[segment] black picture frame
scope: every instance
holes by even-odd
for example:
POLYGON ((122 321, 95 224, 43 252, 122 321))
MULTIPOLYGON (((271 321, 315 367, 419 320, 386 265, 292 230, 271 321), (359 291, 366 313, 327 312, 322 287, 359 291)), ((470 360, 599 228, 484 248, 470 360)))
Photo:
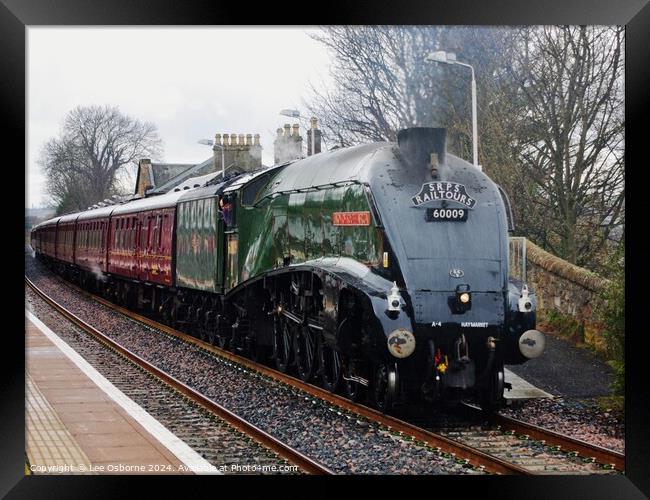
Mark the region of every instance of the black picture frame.
MULTIPOLYGON (((650 85, 650 7, 647 0, 547 0, 543 2, 512 0, 490 1, 463 0, 449 1, 413 0, 398 2, 383 0, 365 4, 324 2, 270 3, 259 5, 212 1, 130 0, 0 0, 0 56, 4 69, 0 82, 3 122, 5 200, 1 217, 2 229, 17 236, 8 238, 11 258, 23 263, 23 247, 12 243, 23 239, 22 215, 8 215, 7 209, 18 210, 19 202, 8 203, 9 193, 17 191, 12 180, 18 164, 26 158, 25 113, 26 27, 40 25, 200 25, 292 23, 302 26, 318 24, 479 24, 487 25, 538 24, 626 24, 626 147, 627 226, 633 242, 627 244, 626 263, 627 274, 626 329, 627 333, 626 414, 626 476, 596 477, 491 477, 487 478, 439 477, 380 477, 305 478, 289 482, 288 478, 246 478, 246 488, 263 488, 257 494, 297 497, 333 496, 352 487, 379 490, 385 495, 413 496, 423 494, 432 497, 471 493, 485 497, 541 499, 550 498, 642 498, 650 493, 650 442, 648 438, 650 391, 646 367, 648 351, 643 349, 644 273, 644 246, 638 221, 647 202, 643 192, 643 170, 649 168, 643 157, 650 85), (7 151, 16 155, 14 162, 7 159, 7 151)), ((2 369, 0 392, 2 396, 0 494, 9 498, 90 497, 122 497, 137 493, 133 483, 145 481, 147 489, 156 484, 167 489, 172 479, 187 482, 187 478, 152 478, 70 476, 64 477, 24 476, 24 337, 19 333, 24 323, 19 312, 23 306, 20 267, 3 260, 4 315, 2 369)), ((233 486, 242 487, 243 483, 235 478, 222 478, 201 484, 209 496, 233 486)), ((195 485, 188 495, 198 495, 195 485)))

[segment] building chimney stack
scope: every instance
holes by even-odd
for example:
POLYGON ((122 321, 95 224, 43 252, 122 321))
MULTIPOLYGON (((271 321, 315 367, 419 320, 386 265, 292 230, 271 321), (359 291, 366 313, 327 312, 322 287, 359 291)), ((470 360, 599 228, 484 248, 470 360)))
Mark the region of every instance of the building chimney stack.
POLYGON ((214 171, 221 171, 223 167, 227 168, 231 167, 241 171, 252 171, 261 168, 262 148, 259 134, 215 134, 214 159, 214 171))
POLYGON ((298 124, 294 124, 293 127, 288 123, 282 128, 278 128, 276 138, 274 142, 274 158, 275 164, 280 164, 297 159, 302 158, 302 142, 303 138, 300 135, 298 124))
POLYGON ((311 156, 313 154, 317 154, 321 152, 321 131, 317 127, 317 119, 313 116, 310 121, 310 129, 308 133, 308 139, 307 144, 308 152, 308 156, 311 156), (313 147, 314 151, 312 151, 312 143, 313 147))

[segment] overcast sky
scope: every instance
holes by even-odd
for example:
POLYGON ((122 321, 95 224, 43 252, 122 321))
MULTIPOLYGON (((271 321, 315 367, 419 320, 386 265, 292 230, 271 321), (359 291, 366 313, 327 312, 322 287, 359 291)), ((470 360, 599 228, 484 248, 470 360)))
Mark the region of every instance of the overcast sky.
POLYGON ((213 138, 215 133, 261 134, 264 164, 272 165, 275 130, 289 119, 278 114, 281 109, 292 108, 305 112, 304 101, 310 94, 310 83, 319 88, 328 85, 329 58, 325 49, 307 35, 316 28, 29 28, 27 36, 28 66, 27 82, 28 100, 27 207, 47 205, 46 181, 36 162, 43 144, 58 134, 64 115, 78 105, 117 105, 124 114, 155 123, 164 142, 164 162, 197 163, 212 155, 211 147, 197 144, 198 139, 213 138))

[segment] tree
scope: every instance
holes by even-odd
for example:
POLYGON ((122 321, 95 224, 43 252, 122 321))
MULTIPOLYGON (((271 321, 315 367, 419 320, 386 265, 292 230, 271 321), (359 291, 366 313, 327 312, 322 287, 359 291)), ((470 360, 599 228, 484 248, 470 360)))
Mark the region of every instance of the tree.
POLYGON ((511 195, 519 234, 530 238, 546 249, 574 263, 598 270, 612 249, 607 246, 612 230, 624 224, 623 160, 622 27, 446 27, 329 27, 314 37, 329 49, 333 58, 331 70, 335 87, 327 92, 314 91, 308 107, 321 121, 325 139, 341 147, 363 141, 394 141, 399 128, 414 126, 442 126, 448 129, 448 150, 462 158, 471 159, 471 107, 468 69, 457 66, 423 62, 428 53, 442 49, 456 53, 458 60, 471 64, 476 70, 478 102, 479 162, 486 172, 511 195))
MULTIPOLYGON (((471 133, 469 79, 462 69, 449 69, 423 61, 427 55, 441 47, 457 52, 459 57, 479 65, 480 72, 497 74, 499 66, 505 66, 510 40, 508 28, 456 28, 432 26, 377 26, 355 27, 329 27, 313 37, 328 48, 333 57, 331 73, 334 83, 334 90, 322 92, 313 89, 313 96, 308 106, 311 112, 320 118, 324 133, 324 139, 343 147, 362 141, 394 141, 399 128, 414 126, 446 126, 449 130, 450 147, 460 155, 471 157, 471 133)), ((488 88, 488 80, 478 81, 480 102, 488 102, 482 96, 488 88)))
POLYGON ((610 359, 609 364, 614 369, 615 377, 612 388, 619 394, 624 394, 625 382, 625 271, 624 260, 625 248, 622 242, 620 246, 613 254, 609 264, 610 283, 603 294, 604 304, 597 312, 597 316, 603 323, 607 352, 610 359))
POLYGON ((123 114, 114 106, 95 106, 85 107, 79 106, 66 115, 59 137, 51 139, 44 145, 39 162, 47 176, 48 182, 48 192, 57 206, 57 214, 84 209, 115 194, 120 194, 118 176, 127 165, 134 164, 141 158, 158 158, 162 151, 162 143, 154 124, 138 120, 123 114))
POLYGON ((532 234, 549 250, 576 264, 599 267, 598 256, 606 246, 612 230, 624 224, 624 174, 623 151, 624 132, 623 57, 623 28, 594 26, 545 26, 520 30, 520 47, 511 67, 523 105, 515 115, 516 127, 519 131, 514 146, 522 176, 533 182, 529 202, 536 217, 546 222, 532 234))

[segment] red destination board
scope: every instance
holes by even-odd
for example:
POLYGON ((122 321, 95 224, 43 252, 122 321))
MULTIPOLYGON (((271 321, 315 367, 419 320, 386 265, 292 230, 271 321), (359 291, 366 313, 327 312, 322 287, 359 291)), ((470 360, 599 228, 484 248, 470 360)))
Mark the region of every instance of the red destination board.
POLYGON ((370 225, 371 217, 369 211, 361 211, 359 212, 334 212, 332 215, 332 224, 336 226, 366 226, 370 225))

